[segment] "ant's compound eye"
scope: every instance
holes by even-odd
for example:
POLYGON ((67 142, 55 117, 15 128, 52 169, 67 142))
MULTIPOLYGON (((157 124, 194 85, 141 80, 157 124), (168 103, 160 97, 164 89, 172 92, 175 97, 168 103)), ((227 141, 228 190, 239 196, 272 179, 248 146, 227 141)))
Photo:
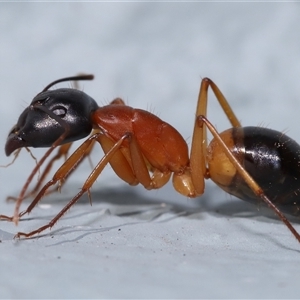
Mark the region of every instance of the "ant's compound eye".
POLYGON ((67 111, 68 110, 64 107, 60 107, 62 106, 58 107, 57 107, 53 109, 53 113, 58 116, 62 118, 66 115, 67 111))

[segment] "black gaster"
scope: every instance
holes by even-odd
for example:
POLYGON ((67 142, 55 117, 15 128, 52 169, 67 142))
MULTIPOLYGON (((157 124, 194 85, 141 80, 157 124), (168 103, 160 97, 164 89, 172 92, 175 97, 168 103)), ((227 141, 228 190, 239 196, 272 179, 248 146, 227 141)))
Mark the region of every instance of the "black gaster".
MULTIPOLYGON (((238 157, 244 157, 241 162, 245 169, 254 179, 273 203, 281 210, 286 213, 294 215, 300 215, 300 146, 294 140, 280 132, 266 128, 258 127, 244 127, 242 128, 233 128, 232 134, 236 147, 235 151, 239 153, 238 157)), ((253 193, 253 192, 238 174, 234 178, 229 188, 230 193, 242 199, 252 203, 256 203, 261 202, 261 199, 253 193)))

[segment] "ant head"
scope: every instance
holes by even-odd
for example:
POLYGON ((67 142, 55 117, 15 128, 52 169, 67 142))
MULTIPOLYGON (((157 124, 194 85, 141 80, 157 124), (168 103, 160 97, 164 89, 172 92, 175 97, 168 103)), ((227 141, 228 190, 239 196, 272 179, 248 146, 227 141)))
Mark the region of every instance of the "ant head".
POLYGON ((57 80, 48 85, 45 89, 34 98, 29 106, 21 114, 16 125, 12 129, 9 133, 5 147, 5 151, 7 156, 17 149, 23 147, 50 147, 55 142, 61 139, 58 144, 63 144, 77 140, 87 136, 91 131, 93 127, 91 119, 91 112, 97 110, 98 106, 94 99, 83 92, 75 89, 67 88, 63 88, 55 90, 49 90, 54 84, 65 81, 74 80, 89 80, 93 79, 93 75, 81 75, 83 76, 70 77, 57 80))

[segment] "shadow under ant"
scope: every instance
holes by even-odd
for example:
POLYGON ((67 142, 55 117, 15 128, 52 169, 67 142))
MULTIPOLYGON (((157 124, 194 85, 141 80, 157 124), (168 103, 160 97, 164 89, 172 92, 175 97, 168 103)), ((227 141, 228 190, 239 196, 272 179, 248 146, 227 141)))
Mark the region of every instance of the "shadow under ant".
MULTIPOLYGON (((144 223, 159 222, 168 222, 175 218, 181 217, 186 218, 200 219, 204 220, 207 213, 218 218, 259 218, 258 222, 264 222, 277 221, 276 216, 266 207, 260 204, 254 205, 238 199, 232 196, 230 200, 227 194, 223 193, 226 198, 219 202, 208 193, 194 200, 184 201, 180 202, 174 201, 166 196, 152 193, 148 195, 144 192, 142 193, 130 187, 118 187, 117 189, 109 188, 93 190, 91 193, 92 204, 98 204, 96 207, 89 208, 89 199, 86 194, 79 200, 76 206, 85 207, 84 211, 75 210, 72 214, 72 210, 64 216, 64 220, 80 218, 89 215, 89 218, 81 224, 81 228, 70 226, 55 229, 50 232, 29 238, 30 239, 61 235, 65 236, 74 232, 82 233, 68 242, 77 241, 90 234, 108 231, 125 226, 132 226, 144 223), (85 226, 92 226, 100 221, 108 215, 112 215, 125 218, 131 217, 137 220, 122 223, 118 225, 101 228, 85 228, 85 226), (189 205, 190 201, 193 201, 193 206, 189 205), (165 216, 165 218, 160 217, 165 216)), ((56 206, 64 205, 68 193, 64 193, 64 196, 57 194, 52 197, 47 197, 46 203, 56 206)), ((30 217, 24 217, 19 221, 39 220, 52 219, 54 214, 30 217)), ((211 187, 213 196, 216 195, 220 198, 221 193, 214 193, 219 187, 211 187)), ((291 216, 290 219, 299 224, 300 220, 291 216)), ((69 188, 69 190, 75 190, 75 188, 69 188)), ((65 240, 58 243, 65 243, 65 240)))

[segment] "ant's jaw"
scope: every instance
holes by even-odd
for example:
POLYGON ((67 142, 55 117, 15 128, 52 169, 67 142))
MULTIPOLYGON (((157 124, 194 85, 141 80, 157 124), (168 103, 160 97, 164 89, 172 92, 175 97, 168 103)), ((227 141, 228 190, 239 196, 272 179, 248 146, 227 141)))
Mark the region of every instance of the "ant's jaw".
POLYGON ((27 142, 23 139, 20 136, 18 132, 11 132, 8 137, 5 146, 5 152, 7 156, 8 156, 16 150, 20 148, 29 146, 27 142))
POLYGON ((29 107, 27 107, 22 113, 19 118, 17 124, 14 125, 10 131, 5 145, 5 152, 7 156, 8 156, 13 152, 19 148, 28 146, 28 144, 24 139, 22 136, 22 129, 26 123, 26 121, 29 111, 29 107))

